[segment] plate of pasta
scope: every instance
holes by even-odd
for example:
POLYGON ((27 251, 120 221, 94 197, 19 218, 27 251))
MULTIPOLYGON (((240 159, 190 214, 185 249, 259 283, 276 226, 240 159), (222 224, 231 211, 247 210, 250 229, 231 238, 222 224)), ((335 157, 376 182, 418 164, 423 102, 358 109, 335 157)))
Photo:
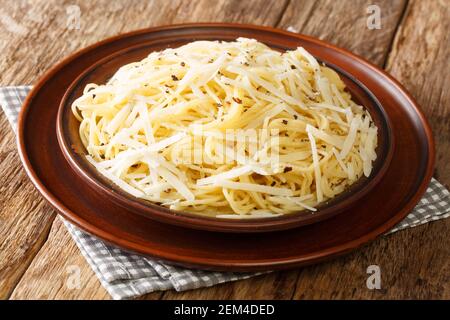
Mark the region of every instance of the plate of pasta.
POLYGON ((144 44, 114 54, 98 62, 79 76, 68 89, 61 103, 57 126, 59 142, 72 167, 96 189, 101 190, 118 203, 148 217, 187 227, 219 231, 244 232, 270 231, 294 227, 323 220, 347 209, 367 193, 381 179, 389 164, 393 145, 389 119, 378 100, 359 82, 341 70, 318 60, 301 46, 290 50, 276 50, 255 39, 241 37, 231 41, 195 41, 157 51, 144 44))
POLYGON ((120 248, 191 268, 228 271, 263 271, 289 268, 318 262, 347 253, 384 234, 407 216, 426 190, 432 176, 434 160, 434 143, 428 122, 414 99, 399 83, 384 71, 350 52, 314 38, 268 27, 234 24, 206 23, 165 26, 140 30, 107 39, 76 52, 54 66, 33 87, 20 110, 17 129, 19 154, 26 172, 37 189, 67 222, 120 248))

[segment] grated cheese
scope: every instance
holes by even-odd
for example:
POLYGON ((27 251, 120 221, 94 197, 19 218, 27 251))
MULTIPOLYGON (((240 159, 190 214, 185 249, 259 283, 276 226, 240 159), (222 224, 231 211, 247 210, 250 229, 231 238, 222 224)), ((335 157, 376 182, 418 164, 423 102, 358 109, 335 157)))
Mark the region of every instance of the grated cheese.
POLYGON ((370 176, 376 155, 378 131, 366 109, 356 104, 345 90, 345 85, 336 72, 320 63, 303 48, 280 53, 253 39, 240 38, 232 42, 198 41, 173 49, 150 53, 145 59, 121 67, 106 84, 88 84, 83 93, 72 105, 73 114, 80 122, 80 137, 89 154, 86 158, 101 174, 132 196, 159 203, 168 208, 228 219, 237 219, 275 216, 301 210, 315 211, 317 205, 339 194, 363 175, 370 176), (252 129, 262 134, 251 135, 252 129))

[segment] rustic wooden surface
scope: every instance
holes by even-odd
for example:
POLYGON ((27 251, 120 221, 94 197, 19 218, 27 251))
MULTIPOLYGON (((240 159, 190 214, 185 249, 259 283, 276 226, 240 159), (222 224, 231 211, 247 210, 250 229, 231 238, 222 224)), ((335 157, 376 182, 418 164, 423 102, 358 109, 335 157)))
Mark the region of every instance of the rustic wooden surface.
MULTIPOLYGON (((216 21, 260 24, 284 28, 292 27, 302 33, 309 34, 346 48, 385 68, 404 84, 422 106, 433 128, 437 144, 437 165, 435 175, 443 183, 450 187, 450 93, 446 87, 450 80, 448 61, 450 54, 449 35, 450 21, 450 0, 412 1, 328 0, 314 1, 278 0, 162 1, 86 1, 30 0, 14 1, 0 0, 2 11, 0 15, 0 49, 2 56, 0 63, 0 85, 33 84, 46 69, 75 50, 109 36, 144 27, 181 22, 216 21), (369 30, 366 25, 368 16, 367 9, 370 4, 378 5, 381 10, 381 29, 369 30), (81 13, 80 30, 67 29, 67 8, 71 5, 78 5, 81 13)), ((319 265, 262 276, 247 280, 179 293, 172 291, 152 293, 142 298, 153 299, 317 299, 321 298, 354 299, 450 298, 450 218, 403 231, 383 238, 345 257, 319 265), (381 267, 382 290, 369 290, 366 286, 366 267, 375 264, 381 267)), ((0 115, 0 299, 106 299, 110 298, 82 256, 56 213, 38 194, 25 174, 16 151, 14 134, 2 112, 0 115), (80 273, 81 284, 74 289, 67 283, 75 267, 80 273)))

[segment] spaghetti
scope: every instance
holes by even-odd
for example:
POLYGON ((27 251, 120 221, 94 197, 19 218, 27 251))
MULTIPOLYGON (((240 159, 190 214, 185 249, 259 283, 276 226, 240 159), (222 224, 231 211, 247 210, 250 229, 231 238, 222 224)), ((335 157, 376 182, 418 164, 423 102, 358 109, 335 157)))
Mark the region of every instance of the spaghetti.
POLYGON ((80 122, 79 132, 81 139, 89 154, 88 159, 97 170, 119 187, 132 195, 173 209, 226 218, 263 217, 303 210, 315 211, 318 204, 339 195, 363 175, 369 176, 376 156, 377 130, 368 112, 352 100, 339 76, 331 69, 319 64, 314 57, 302 48, 280 53, 253 39, 240 38, 233 42, 197 41, 178 48, 152 53, 142 61, 128 64, 120 68, 105 85, 87 84, 83 94, 72 104, 73 113, 80 122))

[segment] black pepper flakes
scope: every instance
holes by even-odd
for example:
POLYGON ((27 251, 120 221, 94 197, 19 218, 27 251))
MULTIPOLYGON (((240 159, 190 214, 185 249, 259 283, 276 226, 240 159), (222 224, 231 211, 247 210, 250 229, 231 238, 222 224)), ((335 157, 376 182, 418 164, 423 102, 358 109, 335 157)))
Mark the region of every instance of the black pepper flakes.
POLYGON ((298 117, 297 115, 296 115, 294 115, 294 119, 296 119, 297 121, 298 117))
POLYGON ((179 80, 175 75, 171 75, 172 80, 174 81, 178 81, 179 80))
POLYGON ((242 100, 236 97, 231 98, 234 99, 232 100, 239 104, 242 104, 242 100))
POLYGON ((181 62, 180 65, 184 67, 186 65, 185 62, 181 62))
POLYGON ((93 94, 92 97, 94 100, 96 98, 96 94, 93 94))
POLYGON ((271 184, 272 187, 275 186, 276 182, 274 180, 271 184))
POLYGON ((294 65, 289 66, 292 68, 290 69, 296 69, 296 66, 294 65))
POLYGON ((282 123, 286 125, 288 124, 288 120, 282 120, 282 123))
POLYGON ((285 167, 283 171, 285 173, 289 172, 293 170, 292 167, 285 167))

